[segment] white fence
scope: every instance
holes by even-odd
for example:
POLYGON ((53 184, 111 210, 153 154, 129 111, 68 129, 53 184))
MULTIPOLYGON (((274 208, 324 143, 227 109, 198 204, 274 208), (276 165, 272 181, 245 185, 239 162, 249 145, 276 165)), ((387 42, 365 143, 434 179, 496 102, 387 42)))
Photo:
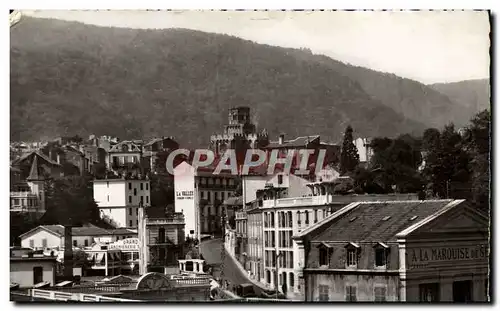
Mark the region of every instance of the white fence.
POLYGON ((66 301, 71 301, 94 302, 137 302, 138 300, 125 299, 119 298, 109 297, 84 293, 80 293, 62 292, 46 290, 34 289, 30 289, 30 296, 36 298, 40 298, 49 300, 66 301))

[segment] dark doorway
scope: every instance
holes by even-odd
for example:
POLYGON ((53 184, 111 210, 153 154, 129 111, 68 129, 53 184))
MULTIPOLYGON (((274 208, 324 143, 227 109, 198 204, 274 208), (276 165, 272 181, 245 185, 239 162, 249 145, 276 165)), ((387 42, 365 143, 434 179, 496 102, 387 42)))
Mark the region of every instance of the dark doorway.
POLYGON ((39 284, 37 283, 43 282, 43 267, 38 267, 40 266, 33 268, 33 283, 35 284, 39 284))
POLYGON ((438 302, 439 300, 439 292, 440 288, 439 283, 427 283, 425 284, 421 284, 419 285, 420 297, 420 301, 423 302, 438 302))
POLYGON ((456 302, 471 302, 472 300, 472 282, 471 280, 467 280, 465 281, 459 281, 453 282, 453 301, 456 302))

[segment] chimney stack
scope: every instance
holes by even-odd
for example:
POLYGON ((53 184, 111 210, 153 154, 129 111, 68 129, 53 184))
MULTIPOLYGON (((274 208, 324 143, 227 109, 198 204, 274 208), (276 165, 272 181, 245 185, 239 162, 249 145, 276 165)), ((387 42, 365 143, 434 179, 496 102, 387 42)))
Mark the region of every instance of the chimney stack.
POLYGON ((280 134, 279 137, 279 143, 281 146, 284 142, 284 139, 285 135, 284 134, 280 134))

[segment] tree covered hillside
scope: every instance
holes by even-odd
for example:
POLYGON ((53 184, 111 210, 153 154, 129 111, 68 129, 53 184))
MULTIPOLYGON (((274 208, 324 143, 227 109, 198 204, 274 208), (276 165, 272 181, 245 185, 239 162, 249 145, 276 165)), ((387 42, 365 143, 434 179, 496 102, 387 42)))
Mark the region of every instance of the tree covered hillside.
POLYGON ((227 119, 227 109, 232 106, 249 105, 258 127, 268 129, 273 138, 283 131, 287 136, 320 134, 324 140, 339 142, 348 123, 355 129, 355 136, 394 136, 404 133, 421 133, 425 127, 421 122, 415 121, 406 113, 398 113, 381 99, 367 93, 367 88, 328 61, 320 61, 308 51, 281 48, 258 44, 229 36, 182 29, 144 30, 99 27, 79 23, 23 17, 20 23, 11 28, 11 140, 43 139, 61 135, 109 134, 123 139, 157 135, 171 135, 187 146, 207 146, 211 133, 220 132, 227 119))

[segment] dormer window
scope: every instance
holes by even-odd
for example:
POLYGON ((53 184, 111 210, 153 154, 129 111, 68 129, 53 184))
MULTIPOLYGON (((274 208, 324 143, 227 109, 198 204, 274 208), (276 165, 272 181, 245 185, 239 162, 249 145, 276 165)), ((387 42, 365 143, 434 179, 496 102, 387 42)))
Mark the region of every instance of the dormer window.
POLYGON ((360 251, 360 247, 357 243, 350 242, 346 246, 345 245, 347 258, 346 259, 346 266, 349 268, 356 268, 358 264, 358 256, 360 251))
POLYGON ((374 245, 375 253, 375 267, 378 268, 385 268, 387 264, 387 257, 389 249, 390 249, 389 246, 384 243, 380 242, 374 245))
POLYGON ((329 244, 323 242, 318 245, 319 253, 319 266, 329 266, 330 259, 333 251, 333 247, 329 244))

